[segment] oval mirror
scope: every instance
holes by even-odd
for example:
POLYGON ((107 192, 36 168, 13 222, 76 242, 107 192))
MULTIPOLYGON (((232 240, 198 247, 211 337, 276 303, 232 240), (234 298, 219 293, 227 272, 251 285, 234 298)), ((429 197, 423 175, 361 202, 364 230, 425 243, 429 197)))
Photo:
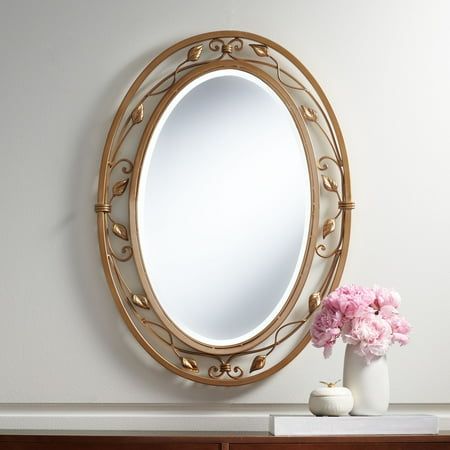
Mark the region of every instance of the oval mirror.
POLYGON ((329 102, 310 72, 287 50, 266 38, 246 32, 222 31, 198 35, 175 44, 149 63, 130 88, 117 112, 106 140, 100 171, 97 204, 99 243, 103 266, 112 293, 121 315, 138 342, 161 364, 174 373, 190 380, 211 385, 236 386, 260 380, 278 371, 298 355, 308 342, 311 318, 327 293, 339 284, 348 251, 352 203, 347 155, 341 131, 329 102))
POLYGON ((271 87, 258 77, 245 71, 233 69, 220 69, 205 73, 192 80, 169 100, 154 126, 143 158, 137 194, 137 233, 148 293, 153 292, 156 306, 176 328, 193 339, 211 346, 230 346, 248 341, 272 323, 288 299, 299 274, 305 253, 310 224, 311 185, 301 133, 287 105, 271 87))

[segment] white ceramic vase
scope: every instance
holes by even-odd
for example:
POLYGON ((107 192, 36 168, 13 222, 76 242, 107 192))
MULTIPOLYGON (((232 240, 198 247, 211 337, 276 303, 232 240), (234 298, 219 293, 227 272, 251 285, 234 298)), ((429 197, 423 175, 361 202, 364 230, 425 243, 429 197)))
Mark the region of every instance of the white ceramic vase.
POLYGON ((387 412, 389 404, 389 377, 386 356, 378 357, 368 364, 364 357, 355 352, 355 346, 347 344, 344 363, 343 385, 351 390, 354 401, 354 405, 350 415, 367 416, 381 415, 387 412))

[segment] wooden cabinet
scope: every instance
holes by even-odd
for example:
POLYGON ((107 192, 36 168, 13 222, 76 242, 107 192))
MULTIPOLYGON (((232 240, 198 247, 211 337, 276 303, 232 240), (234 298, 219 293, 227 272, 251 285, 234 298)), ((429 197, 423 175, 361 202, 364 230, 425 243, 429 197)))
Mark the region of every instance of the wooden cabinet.
POLYGON ((163 434, 137 434, 131 435, 28 435, 9 434, 0 435, 0 450, 7 450, 118 450, 287 450, 450 450, 450 432, 434 436, 352 436, 330 437, 276 437, 265 434, 215 434, 193 433, 180 434, 174 433, 163 434))

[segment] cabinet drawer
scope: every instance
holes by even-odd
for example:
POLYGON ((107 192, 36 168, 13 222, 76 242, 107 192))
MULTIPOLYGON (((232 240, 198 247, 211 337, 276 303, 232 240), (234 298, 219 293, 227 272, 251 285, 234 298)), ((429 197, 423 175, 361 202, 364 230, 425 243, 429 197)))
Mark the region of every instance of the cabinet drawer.
POLYGON ((272 443, 268 444, 264 443, 256 443, 234 444, 229 445, 230 450, 450 450, 450 443, 440 442, 426 442, 421 443, 405 442, 392 442, 372 443, 356 442, 336 443, 331 442, 329 443, 272 443))
POLYGON ((0 449, 3 450, 221 450, 222 447, 220 443, 212 442, 195 442, 195 440, 188 439, 184 442, 179 439, 174 439, 170 440, 162 438, 136 437, 127 437, 73 436, 0 436, 0 449))

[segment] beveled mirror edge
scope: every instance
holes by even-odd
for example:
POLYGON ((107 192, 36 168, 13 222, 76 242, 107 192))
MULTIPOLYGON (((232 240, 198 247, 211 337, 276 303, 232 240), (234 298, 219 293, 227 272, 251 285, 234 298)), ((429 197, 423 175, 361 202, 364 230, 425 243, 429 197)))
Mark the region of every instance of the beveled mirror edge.
MULTIPOLYGON (((207 375, 198 375, 198 368, 190 360, 180 356, 177 363, 170 361, 148 342, 131 317, 132 312, 129 308, 130 298, 122 299, 115 266, 115 262, 126 260, 131 247, 124 245, 121 249, 122 257, 112 249, 110 240, 111 204, 115 197, 110 195, 109 176, 116 163, 115 158, 118 147, 114 147, 116 135, 133 98, 149 74, 165 59, 180 50, 208 40, 220 40, 228 38, 235 38, 253 41, 255 53, 271 49, 282 55, 294 65, 310 84, 317 97, 317 106, 328 122, 339 154, 337 158, 342 176, 340 190, 339 209, 342 218, 339 244, 333 254, 333 265, 326 279, 322 292, 312 293, 310 300, 310 311, 306 320, 319 305, 321 296, 338 285, 341 277, 348 252, 351 221, 351 210, 354 206, 351 196, 348 161, 344 142, 340 128, 330 104, 322 90, 310 73, 299 60, 279 45, 270 40, 252 33, 236 31, 219 31, 198 35, 184 40, 165 50, 147 66, 132 85, 122 102, 115 116, 106 140, 100 169, 98 198, 96 206, 100 253, 107 280, 120 313, 138 342, 162 365, 182 377, 205 384, 229 386, 241 385, 261 380, 281 369, 300 353, 309 340, 309 334, 304 335, 285 357, 262 372, 264 364, 254 368, 256 357, 249 372, 260 370, 256 375, 243 376, 243 371, 231 373, 232 366, 226 361, 220 361, 220 367, 213 367, 218 371, 207 375), (226 374, 230 379, 219 379, 226 374)), ((127 124, 139 118, 138 105, 126 119, 127 124)), ((222 49, 229 50, 224 42, 222 49)), ((122 168, 124 173, 131 173, 132 168, 127 172, 122 168)), ((316 249, 317 254, 320 249, 320 244, 316 249)), ((306 116, 306 120, 312 120, 306 116)))

